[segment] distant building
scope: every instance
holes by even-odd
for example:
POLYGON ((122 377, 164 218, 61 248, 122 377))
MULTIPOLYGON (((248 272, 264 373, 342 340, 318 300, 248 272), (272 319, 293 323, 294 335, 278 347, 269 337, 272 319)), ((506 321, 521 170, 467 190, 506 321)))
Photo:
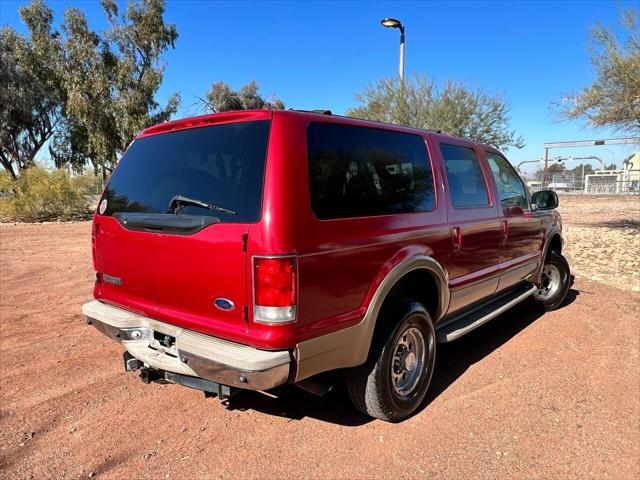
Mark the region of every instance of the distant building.
POLYGON ((568 192, 573 190, 574 188, 572 183, 562 182, 557 182, 553 181, 555 182, 550 182, 547 187, 548 189, 553 190, 557 192, 568 192))
POLYGON ((532 193, 540 190, 543 188, 543 182, 539 180, 530 180, 526 182, 526 185, 532 193))
POLYGON ((614 170, 596 171, 585 176, 584 193, 617 194, 640 194, 640 153, 636 153, 629 159, 624 162, 623 169, 619 170, 614 170))

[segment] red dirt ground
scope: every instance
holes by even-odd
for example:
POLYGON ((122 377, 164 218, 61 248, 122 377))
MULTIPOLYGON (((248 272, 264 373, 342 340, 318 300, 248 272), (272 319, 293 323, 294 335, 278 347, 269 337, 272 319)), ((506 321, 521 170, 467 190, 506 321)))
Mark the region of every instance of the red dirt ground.
POLYGON ((350 478, 593 478, 640 479, 640 295, 578 277, 570 293, 569 304, 558 311, 539 316, 520 307, 456 342, 439 347, 435 376, 424 410, 409 420, 396 425, 367 419, 353 410, 341 389, 322 400, 290 386, 276 400, 249 391, 232 398, 229 408, 197 391, 173 385, 146 385, 122 368, 120 347, 83 322, 79 306, 91 298, 90 223, 40 225, 0 225, 0 477, 9 478, 350 478))

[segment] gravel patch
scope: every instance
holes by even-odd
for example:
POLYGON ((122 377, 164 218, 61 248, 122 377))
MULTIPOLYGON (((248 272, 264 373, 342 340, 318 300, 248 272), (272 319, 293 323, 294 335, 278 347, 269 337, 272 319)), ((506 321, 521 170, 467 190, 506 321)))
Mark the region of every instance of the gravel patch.
POLYGON ((574 275, 604 283, 625 290, 640 292, 640 197, 570 196, 562 196, 560 200, 560 212, 563 216, 565 244, 564 253, 568 259, 574 275))

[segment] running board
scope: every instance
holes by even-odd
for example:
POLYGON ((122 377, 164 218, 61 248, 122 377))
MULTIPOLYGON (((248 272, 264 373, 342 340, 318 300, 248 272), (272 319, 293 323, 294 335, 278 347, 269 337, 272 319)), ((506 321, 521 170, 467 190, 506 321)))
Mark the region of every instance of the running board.
POLYGON ((486 304, 470 311, 454 317, 443 325, 437 328, 437 337, 439 342, 450 342, 459 338, 484 324, 503 313, 515 305, 530 297, 538 288, 534 286, 528 285, 501 296, 486 304))

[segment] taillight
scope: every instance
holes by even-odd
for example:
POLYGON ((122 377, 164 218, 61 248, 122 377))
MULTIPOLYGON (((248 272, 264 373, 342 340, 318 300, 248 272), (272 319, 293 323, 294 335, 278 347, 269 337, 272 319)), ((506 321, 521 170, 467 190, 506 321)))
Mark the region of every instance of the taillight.
POLYGON ((276 324, 296 321, 297 285, 297 266, 296 257, 287 256, 285 257, 253 257, 254 321, 261 323, 276 324))

